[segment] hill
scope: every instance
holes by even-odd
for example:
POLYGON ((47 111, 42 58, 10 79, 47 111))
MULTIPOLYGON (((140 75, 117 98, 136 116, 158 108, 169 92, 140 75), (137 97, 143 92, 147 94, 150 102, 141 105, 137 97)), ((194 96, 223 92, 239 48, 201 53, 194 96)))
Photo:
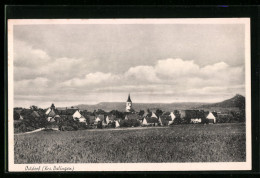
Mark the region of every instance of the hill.
MULTIPOLYGON (((216 103, 207 103, 191 102, 169 103, 133 103, 133 107, 135 111, 151 109, 152 110, 160 109, 164 111, 182 110, 189 109, 197 109, 206 110, 213 111, 211 110, 222 111, 229 111, 234 110, 232 111, 240 110, 245 108, 245 97, 241 95, 237 94, 232 98, 216 103)), ((125 111, 125 102, 103 102, 93 105, 83 104, 72 106, 81 110, 85 110, 92 111, 96 110, 101 109, 105 111, 117 110, 120 111, 125 111)))
MULTIPOLYGON (((187 109, 191 108, 195 106, 200 106, 207 103, 186 102, 182 102, 184 103, 133 103, 133 106, 134 110, 138 111, 141 110, 146 110, 148 109, 153 110, 160 109, 164 111, 169 111, 178 110, 187 109)), ((76 107, 82 110, 94 111, 95 110, 101 109, 107 111, 116 110, 121 111, 125 111, 125 102, 102 102, 95 105, 90 105, 82 104, 74 106, 72 107, 76 107)))
POLYGON ((210 104, 203 105, 195 108, 200 109, 204 108, 202 109, 217 110, 238 110, 245 109, 245 97, 241 95, 237 94, 235 96, 229 99, 225 100, 221 102, 210 104))

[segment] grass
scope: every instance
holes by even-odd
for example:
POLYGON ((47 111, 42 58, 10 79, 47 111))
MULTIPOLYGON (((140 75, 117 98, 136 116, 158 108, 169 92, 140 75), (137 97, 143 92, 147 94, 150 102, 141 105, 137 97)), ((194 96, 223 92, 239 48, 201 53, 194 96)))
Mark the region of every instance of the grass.
POLYGON ((14 147, 15 163, 120 163, 155 162, 244 162, 246 157, 245 142, 245 124, 213 124, 211 125, 176 125, 172 127, 154 128, 133 130, 129 129, 123 130, 113 130, 91 131, 86 130, 61 132, 41 132, 23 135, 15 135, 15 143, 14 147))

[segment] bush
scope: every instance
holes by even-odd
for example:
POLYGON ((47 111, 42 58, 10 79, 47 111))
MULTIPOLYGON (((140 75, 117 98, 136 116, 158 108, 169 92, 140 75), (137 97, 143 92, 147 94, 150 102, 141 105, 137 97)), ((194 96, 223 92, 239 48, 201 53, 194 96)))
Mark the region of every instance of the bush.
POLYGON ((171 125, 182 124, 183 122, 183 121, 180 117, 176 117, 171 125))
POLYGON ((19 120, 20 116, 16 111, 13 112, 14 120, 19 120))
POLYGON ((59 129, 59 130, 64 131, 74 131, 75 129, 71 126, 61 126, 59 129))
POLYGON ((123 127, 137 127, 141 125, 139 121, 134 119, 130 119, 128 120, 123 120, 120 122, 120 126, 123 127))
POLYGON ((17 133, 27 132, 35 130, 37 128, 35 128, 28 124, 28 122, 23 121, 21 122, 14 122, 14 132, 17 133))
POLYGON ((77 130, 81 130, 86 129, 88 128, 86 124, 87 123, 80 122, 77 120, 72 119, 74 118, 68 117, 67 118, 63 118, 59 119, 58 124, 59 130, 63 131, 64 130, 68 131, 77 130))

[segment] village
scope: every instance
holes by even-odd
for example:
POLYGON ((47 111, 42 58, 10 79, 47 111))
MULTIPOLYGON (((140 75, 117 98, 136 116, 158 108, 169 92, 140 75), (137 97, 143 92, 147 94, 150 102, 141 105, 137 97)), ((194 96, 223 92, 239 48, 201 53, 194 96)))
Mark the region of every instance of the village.
POLYGON ((141 110, 138 112, 133 109, 133 104, 129 93, 126 103, 125 112, 114 110, 107 112, 101 109, 95 110, 93 113, 86 110, 82 110, 73 107, 69 108, 57 109, 53 103, 48 109, 42 109, 32 105, 30 109, 16 108, 14 110, 14 124, 15 132, 25 132, 34 130, 39 128, 43 128, 51 130, 56 130, 65 131, 83 129, 97 129, 108 128, 131 127, 165 126, 169 126, 177 124, 210 124, 230 122, 232 115, 227 113, 223 113, 215 111, 193 110, 181 110, 163 111, 159 109, 153 110, 141 110))

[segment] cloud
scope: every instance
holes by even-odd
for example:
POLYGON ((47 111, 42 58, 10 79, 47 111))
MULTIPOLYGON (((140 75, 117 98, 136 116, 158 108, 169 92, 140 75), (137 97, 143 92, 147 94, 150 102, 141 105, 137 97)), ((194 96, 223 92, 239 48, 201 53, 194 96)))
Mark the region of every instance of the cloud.
POLYGON ((245 51, 244 40, 244 24, 227 25, 187 24, 156 24, 110 25, 106 24, 88 25, 14 25, 14 77, 15 97, 19 99, 20 103, 32 101, 32 105, 37 99, 40 104, 42 100, 47 101, 53 100, 61 102, 66 100, 70 102, 95 102, 112 100, 117 97, 119 101, 125 100, 125 96, 129 91, 139 97, 139 101, 147 102, 151 101, 170 102, 186 100, 214 100, 219 96, 225 96, 244 92, 245 75, 244 62, 245 51), (118 98, 119 94, 123 98, 118 98))
POLYGON ((45 98, 44 102, 50 100, 54 100, 58 102, 66 102, 85 101, 95 103, 95 96, 99 96, 97 101, 112 101, 116 97, 118 102, 126 93, 132 93, 141 98, 137 101, 142 102, 149 99, 160 102, 189 101, 196 101, 204 99, 210 101, 214 101, 218 98, 231 97, 234 93, 239 93, 243 94, 244 90, 244 68, 240 66, 234 67, 230 66, 223 61, 213 64, 201 67, 193 61, 183 60, 179 58, 175 59, 167 58, 169 59, 158 60, 155 64, 150 66, 146 65, 131 67, 124 73, 100 72, 102 71, 90 72, 82 67, 87 65, 83 59, 64 58, 60 58, 37 69, 27 70, 21 67, 17 72, 23 69, 22 74, 25 75, 26 71, 29 75, 37 77, 32 79, 23 79, 15 82, 15 89, 16 99, 20 100, 30 96, 32 102, 36 102, 37 98, 45 98))
POLYGON ((15 94, 19 94, 30 95, 38 94, 42 92, 45 92, 48 88, 51 83, 51 81, 49 79, 40 77, 38 77, 34 79, 30 79, 22 80, 14 82, 14 88, 15 94))
POLYGON ((244 84, 244 67, 240 66, 234 67, 230 66, 222 61, 214 64, 208 65, 201 67, 193 61, 189 61, 178 58, 176 59, 167 58, 169 59, 160 60, 153 66, 139 66, 131 67, 125 74, 126 80, 131 82, 133 80, 141 82, 148 82, 159 83, 166 84, 164 83, 175 85, 183 86, 187 88, 192 87, 217 86, 223 86, 239 84, 244 84))
POLYGON ((25 67, 38 68, 47 63, 50 62, 50 56, 44 51, 40 49, 35 49, 31 46, 25 42, 19 40, 15 40, 14 47, 15 48, 14 53, 14 65, 18 67, 21 66, 21 67, 25 67))
POLYGON ((110 73, 107 73, 97 72, 95 73, 90 73, 86 75, 85 76, 85 77, 81 79, 82 78, 74 78, 70 80, 63 82, 62 85, 72 87, 79 87, 89 85, 101 84, 114 82, 114 81, 119 79, 119 77, 110 73))
POLYGON ((17 81, 27 79, 33 79, 37 77, 48 78, 51 80, 55 81, 54 83, 60 82, 77 77, 81 77, 85 75, 85 73, 91 71, 92 67, 94 68, 98 65, 98 61, 94 60, 90 60, 81 58, 70 58, 66 57, 58 58, 54 58, 50 56, 43 50, 34 48, 28 44, 22 41, 16 40, 14 44, 15 44, 14 49, 15 47, 14 58, 14 79, 17 81))
POLYGON ((187 76, 195 74, 199 72, 199 66, 192 61, 185 61, 179 58, 175 59, 174 59, 168 58, 170 59, 160 60, 159 60, 154 68, 156 72, 156 73, 161 74, 165 77, 176 77, 187 76))
POLYGON ((125 74, 126 80, 138 80, 143 82, 144 81, 155 82, 159 81, 159 79, 156 74, 154 67, 150 66, 137 66, 135 67, 131 67, 125 74))

